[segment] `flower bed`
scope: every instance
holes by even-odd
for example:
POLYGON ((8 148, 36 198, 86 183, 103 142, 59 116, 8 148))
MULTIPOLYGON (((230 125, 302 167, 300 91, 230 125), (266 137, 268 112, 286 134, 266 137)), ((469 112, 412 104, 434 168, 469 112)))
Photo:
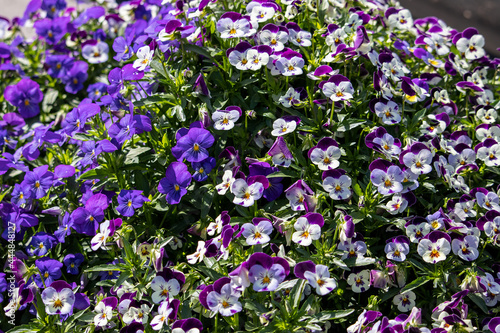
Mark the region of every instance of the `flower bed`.
POLYGON ((94 331, 195 333, 200 332, 500 332, 497 302, 500 298, 500 270, 497 237, 500 232, 500 128, 498 124, 498 59, 490 59, 483 49, 484 39, 474 27, 458 32, 435 17, 413 20, 410 12, 390 0, 270 1, 166 1, 156 0, 94 3, 78 9, 67 7, 64 0, 32 0, 22 18, 11 21, 0 19, 1 105, 0 137, 3 153, 0 159, 3 273, 0 273, 1 329, 11 332, 50 332, 94 331), (25 39, 19 27, 32 25, 37 37, 25 39))

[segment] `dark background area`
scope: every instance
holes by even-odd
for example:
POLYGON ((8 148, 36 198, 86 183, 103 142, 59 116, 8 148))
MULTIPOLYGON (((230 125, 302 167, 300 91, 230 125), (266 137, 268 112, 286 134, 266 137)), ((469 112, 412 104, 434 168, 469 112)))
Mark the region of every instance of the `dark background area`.
POLYGON ((495 50, 500 47, 500 0, 399 0, 400 4, 410 10, 414 19, 430 16, 434 16, 442 20, 448 25, 453 28, 462 31, 466 28, 470 27, 474 27, 484 36, 486 44, 485 48, 488 53, 495 57, 500 57, 500 51, 495 50))

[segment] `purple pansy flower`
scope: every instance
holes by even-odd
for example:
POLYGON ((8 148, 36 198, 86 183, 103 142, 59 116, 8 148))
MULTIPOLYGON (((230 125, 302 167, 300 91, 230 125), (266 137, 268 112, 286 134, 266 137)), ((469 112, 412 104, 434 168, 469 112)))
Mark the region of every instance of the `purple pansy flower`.
POLYGON ((27 247, 27 251, 30 256, 43 256, 48 253, 48 252, 53 246, 57 244, 57 241, 55 237, 51 235, 44 232, 38 232, 32 237, 31 241, 27 247))
POLYGON ((90 236, 94 236, 99 226, 99 222, 103 221, 104 217, 104 210, 106 210, 109 204, 106 195, 98 193, 91 196, 85 203, 85 207, 80 207, 76 209, 71 213, 71 217, 74 221, 73 227, 78 233, 82 233, 90 236))
POLYGON ((216 160, 212 157, 208 157, 208 158, 200 162, 193 162, 192 164, 192 168, 196 171, 193 175, 193 179, 196 181, 201 182, 207 179, 208 175, 211 171, 216 165, 216 160))
POLYGON ((190 128, 186 135, 177 140, 177 145, 171 149, 183 152, 178 159, 179 162, 185 159, 189 162, 200 162, 204 160, 208 157, 208 149, 212 146, 214 142, 214 138, 211 133, 207 130, 202 128, 190 128))
POLYGON ((79 272, 78 267, 82 264, 84 260, 84 256, 80 253, 75 253, 77 254, 69 254, 64 257, 63 262, 67 269, 67 274, 77 275, 79 272))
POLYGON ((277 166, 289 167, 293 160, 293 156, 289 149, 283 137, 279 135, 276 140, 270 149, 267 154, 272 157, 273 164, 277 166))
POLYGON ((186 165, 180 162, 172 162, 168 167, 166 171, 166 177, 161 179, 158 186, 158 191, 161 193, 166 194, 166 199, 168 204, 179 204, 181 197, 187 193, 187 187, 191 182, 192 176, 188 170, 186 165))
POLYGON ((220 313, 223 316, 231 316, 241 311, 242 309, 242 304, 238 300, 240 293, 233 288, 229 278, 224 277, 214 282, 213 290, 209 291, 206 297, 206 303, 209 309, 212 311, 220 313))
POLYGON ((68 15, 64 17, 58 17, 52 20, 47 18, 45 19, 39 20, 34 23, 34 27, 38 36, 44 38, 48 44, 57 44, 66 33, 68 30, 68 25, 71 19, 68 15))
POLYGON ((35 116, 40 113, 39 103, 43 100, 43 94, 38 83, 28 78, 23 78, 15 85, 6 86, 4 94, 5 99, 13 105, 18 108, 21 117, 26 118, 30 118, 35 116))
POLYGON ((63 264, 56 260, 45 257, 35 261, 35 264, 38 269, 40 273, 36 275, 34 279, 38 287, 42 288, 49 285, 54 281, 61 277, 62 274, 61 271, 63 264))
POLYGON ((40 199, 44 197, 49 189, 53 184, 54 177, 53 173, 48 171, 48 165, 44 165, 34 169, 33 171, 27 172, 21 185, 28 187, 32 190, 35 199, 40 199))
POLYGON ((129 217, 134 215, 136 209, 141 208, 144 202, 151 200, 142 195, 143 191, 137 190, 121 190, 119 194, 117 199, 118 201, 118 205, 117 210, 121 215, 129 217))

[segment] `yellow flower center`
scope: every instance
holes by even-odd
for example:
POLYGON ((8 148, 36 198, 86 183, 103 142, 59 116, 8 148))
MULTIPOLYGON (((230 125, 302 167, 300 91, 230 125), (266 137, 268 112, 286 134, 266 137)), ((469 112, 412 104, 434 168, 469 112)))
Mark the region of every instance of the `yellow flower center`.
POLYGON ((56 308, 62 308, 63 306, 63 304, 61 300, 60 299, 56 299, 53 304, 53 307, 56 308))
POLYGON ((232 28, 229 33, 230 34, 236 34, 237 30, 236 32, 236 29, 232 28))
POLYGON ((270 279, 267 275, 263 278, 262 282, 265 284, 269 284, 271 280, 270 279))
POLYGON ((430 257, 433 258, 438 258, 439 256, 439 252, 435 249, 434 248, 431 252, 430 257))
POLYGON ((196 142, 193 147, 194 152, 195 151, 199 151, 200 148, 198 144, 196 142))
POLYGON ((29 106, 30 105, 30 101, 27 99, 26 98, 24 102, 25 106, 29 106))

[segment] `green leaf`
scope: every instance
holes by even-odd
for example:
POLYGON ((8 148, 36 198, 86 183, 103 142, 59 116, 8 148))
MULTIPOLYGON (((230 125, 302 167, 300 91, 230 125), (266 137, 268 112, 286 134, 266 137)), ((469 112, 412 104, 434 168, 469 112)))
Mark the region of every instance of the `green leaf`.
POLYGON ((57 90, 50 89, 49 91, 44 94, 44 98, 42 104, 42 109, 43 111, 48 113, 51 111, 52 107, 55 103, 58 97, 59 93, 57 90))
POLYGON ((122 271, 123 269, 122 267, 115 265, 101 264, 103 265, 98 265, 90 268, 84 271, 85 273, 92 272, 112 271, 122 271))
POLYGON ((99 179, 108 177, 110 175, 108 171, 107 170, 100 167, 97 167, 86 172, 79 177, 79 180, 92 179, 99 179))
POLYGON ((79 318, 79 321, 88 322, 92 322, 94 321, 94 317, 97 315, 93 313, 88 313, 83 315, 79 318))
POLYGON ((73 139, 83 141, 88 141, 97 139, 94 137, 96 136, 88 135, 90 134, 80 133, 74 133, 72 136, 73 139))
POLYGON ((368 265, 373 264, 376 260, 377 259, 366 257, 362 257, 360 258, 349 258, 344 260, 345 264, 349 267, 356 267, 368 265))
POLYGON ((184 44, 184 48, 186 51, 190 51, 204 56, 210 60, 212 62, 218 63, 206 49, 193 44, 184 44))
POLYGON ((210 268, 209 268, 201 266, 197 268, 202 272, 202 273, 208 277, 213 281, 215 281, 224 276, 224 275, 221 274, 210 268))
POLYGON ((174 96, 170 94, 158 94, 156 95, 152 95, 134 102, 134 107, 139 107, 154 104, 163 104, 169 102, 169 100, 173 99, 175 100, 174 96))
POLYGON ((338 319, 346 317, 353 313, 356 309, 347 309, 345 310, 324 311, 323 311, 315 316, 316 319, 320 321, 325 321, 338 319))
POLYGON ((431 280, 433 278, 431 278, 427 276, 423 276, 421 277, 420 277, 408 284, 403 288, 401 289, 400 293, 401 293, 415 289, 425 284, 431 280))
POLYGON ((393 297, 399 293, 399 288, 390 288, 388 292, 384 293, 382 297, 381 298, 381 302, 384 302, 388 300, 393 298, 393 297))
POLYGON ((166 72, 162 64, 159 60, 155 59, 153 59, 150 64, 151 68, 153 68, 153 69, 164 77, 171 81, 169 74, 166 72))
POLYGON ((483 298, 475 294, 470 293, 466 296, 470 299, 486 314, 489 314, 490 312, 483 298))
POLYGON ((292 302, 293 309, 298 309, 299 307, 300 301, 303 295, 305 286, 307 282, 307 280, 301 280, 299 284, 298 282, 294 287, 290 293, 290 294, 293 298, 293 304, 292 302))
POLYGON ((214 197, 215 195, 215 191, 213 187, 204 193, 201 199, 201 211, 200 213, 202 217, 204 216, 208 216, 209 211, 213 202, 214 197))
POLYGON ((151 148, 149 147, 139 147, 137 148, 131 149, 126 155, 126 157, 124 163, 126 165, 130 164, 134 164, 139 163, 139 159, 138 156, 146 152, 151 151, 151 148))

